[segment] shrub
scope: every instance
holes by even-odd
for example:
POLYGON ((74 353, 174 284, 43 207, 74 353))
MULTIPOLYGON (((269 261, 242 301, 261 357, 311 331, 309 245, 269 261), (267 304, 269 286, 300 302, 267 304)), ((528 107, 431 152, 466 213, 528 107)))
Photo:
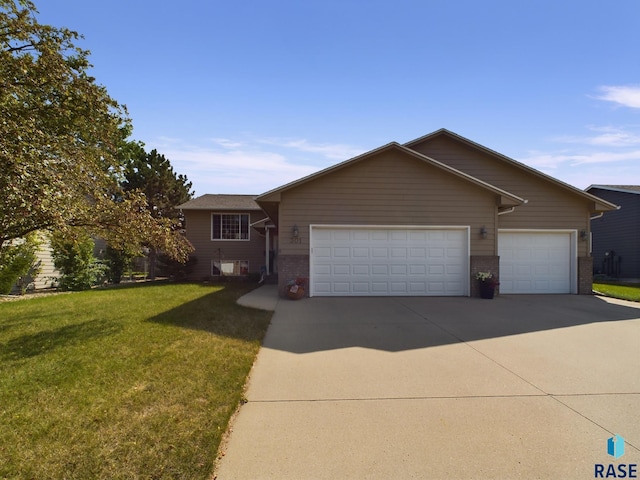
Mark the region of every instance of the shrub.
MULTIPOLYGON (((9 294, 18 281, 24 279, 28 276, 32 278, 38 275, 40 269, 40 265, 36 254, 40 245, 40 241, 36 233, 31 233, 19 243, 6 245, 0 248, 0 294, 9 294)), ((29 281, 22 281, 20 287, 23 294, 28 286, 29 281)))
POLYGON ((119 284, 125 271, 128 271, 131 267, 134 255, 124 251, 115 249, 110 246, 107 246, 104 256, 104 260, 107 270, 106 272, 108 281, 114 284, 119 284))
POLYGON ((77 234, 72 237, 67 237, 61 234, 53 234, 51 243, 53 251, 52 254, 55 267, 59 270, 61 275, 59 279, 58 288, 64 291, 71 290, 87 290, 97 283, 104 274, 106 270, 106 266, 97 260, 93 255, 94 245, 94 241, 86 234, 77 234))

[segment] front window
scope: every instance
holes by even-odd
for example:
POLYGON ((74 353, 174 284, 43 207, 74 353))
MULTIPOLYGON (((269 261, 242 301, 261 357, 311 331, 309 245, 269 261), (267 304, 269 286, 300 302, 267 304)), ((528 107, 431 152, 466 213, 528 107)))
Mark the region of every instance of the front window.
POLYGON ((225 275, 230 276, 247 275, 249 272, 249 261, 227 260, 221 260, 220 262, 214 261, 212 265, 212 275, 225 275))
POLYGON ((212 214, 212 240, 249 240, 249 214, 212 214))

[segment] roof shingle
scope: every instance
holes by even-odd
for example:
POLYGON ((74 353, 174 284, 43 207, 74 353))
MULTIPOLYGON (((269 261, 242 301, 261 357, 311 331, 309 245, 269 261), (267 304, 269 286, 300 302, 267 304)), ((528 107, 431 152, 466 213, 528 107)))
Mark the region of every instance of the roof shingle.
POLYGON ((262 210, 255 201, 256 195, 212 194, 205 194, 175 207, 184 210, 226 210, 239 211, 262 210))

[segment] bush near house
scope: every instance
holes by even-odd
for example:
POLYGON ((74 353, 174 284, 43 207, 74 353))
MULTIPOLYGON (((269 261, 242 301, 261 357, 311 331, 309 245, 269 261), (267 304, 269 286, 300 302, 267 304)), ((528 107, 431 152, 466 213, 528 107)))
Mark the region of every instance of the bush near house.
MULTIPOLYGON (((37 254, 40 242, 36 233, 31 233, 20 241, 13 244, 4 245, 0 249, 0 294, 4 295, 9 294, 20 279, 29 275, 33 277, 38 275, 39 268, 37 254)), ((20 289, 26 289, 27 285, 22 284, 20 289)))
POLYGON ((23 479, 43 478, 96 479, 134 478, 162 479, 169 478, 208 479, 212 474, 216 452, 230 417, 243 397, 244 385, 271 317, 271 313, 237 306, 235 299, 255 287, 247 284, 208 285, 156 283, 124 286, 11 302, 0 303, 0 478, 23 479))

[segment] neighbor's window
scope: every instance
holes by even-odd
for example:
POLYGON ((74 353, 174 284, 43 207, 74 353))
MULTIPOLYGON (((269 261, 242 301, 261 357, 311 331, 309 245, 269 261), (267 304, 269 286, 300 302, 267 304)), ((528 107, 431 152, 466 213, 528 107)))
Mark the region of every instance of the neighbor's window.
POLYGON ((212 214, 212 240, 249 240, 249 214, 212 214))

